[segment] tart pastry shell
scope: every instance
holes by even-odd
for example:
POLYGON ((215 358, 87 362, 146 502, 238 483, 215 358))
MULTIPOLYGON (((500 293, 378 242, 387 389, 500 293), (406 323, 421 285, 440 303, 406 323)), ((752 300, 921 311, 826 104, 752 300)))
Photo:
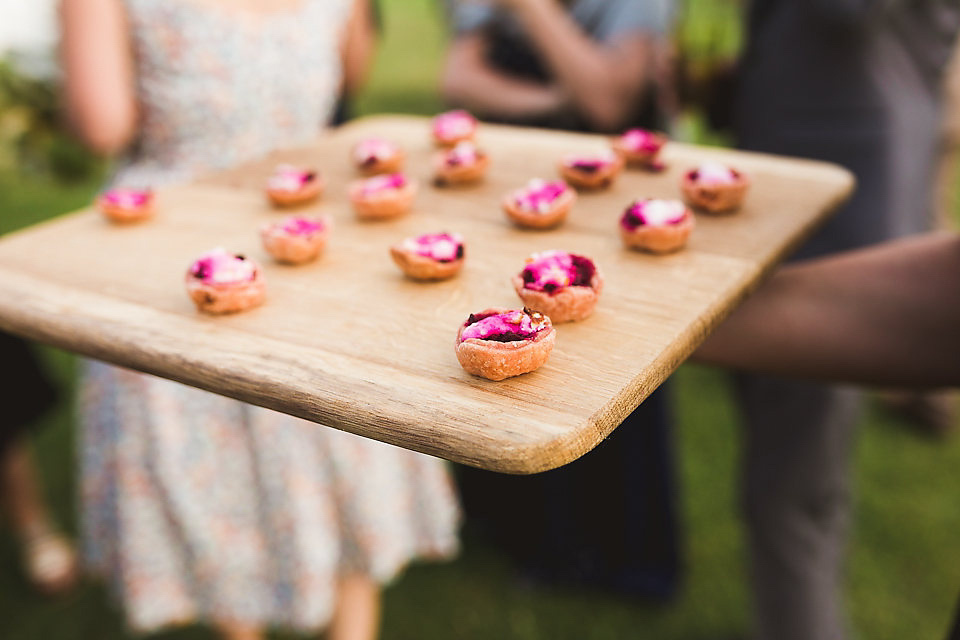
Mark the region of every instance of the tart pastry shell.
POLYGON ((618 154, 615 160, 609 164, 601 167, 595 171, 584 171, 570 166, 563 162, 558 165, 558 169, 561 176, 567 183, 579 189, 590 190, 598 190, 607 188, 613 184, 622 169, 624 162, 623 158, 618 154))
POLYGON ((483 179, 490 165, 490 157, 486 154, 478 155, 475 162, 469 165, 458 165, 452 166, 446 163, 444 153, 439 153, 434 162, 434 181, 437 186, 458 185, 475 183, 483 179))
POLYGON ((566 218, 576 199, 575 191, 568 189, 553 202, 550 210, 542 213, 527 210, 517 205, 512 194, 505 197, 502 203, 503 208, 508 218, 517 225, 521 227, 535 229, 546 229, 560 225, 566 218))
POLYGON ((622 241, 627 248, 637 249, 659 254, 664 254, 678 251, 684 247, 694 227, 694 216, 688 211, 683 220, 676 224, 660 226, 651 226, 643 225, 631 230, 619 225, 622 241))
POLYGON ((551 294, 545 291, 541 291, 525 288, 522 276, 518 274, 512 277, 512 282, 515 290, 527 308, 541 313, 549 317, 553 323, 559 323, 583 320, 592 314, 603 286, 603 277, 597 269, 588 286, 574 286, 562 287, 551 294))
POLYGON ((460 258, 449 262, 441 262, 405 249, 398 245, 390 246, 390 252, 394 261, 407 276, 416 280, 440 280, 452 277, 460 271, 463 265, 464 259, 460 258))
POLYGON ((390 189, 368 195, 362 195, 363 184, 361 180, 350 186, 350 199, 357 217, 362 220, 384 220, 398 217, 408 212, 412 206, 417 190, 416 186, 413 182, 409 182, 403 187, 399 189, 390 189))
MULTIPOLYGON (((556 334, 552 324, 531 339, 511 342, 499 342, 491 340, 483 340, 474 338, 461 342, 459 338, 464 328, 462 325, 457 335, 456 355, 461 366, 470 374, 496 381, 534 371, 546 362, 555 344, 556 334)), ((488 309, 477 315, 501 313, 510 309, 488 309)))
POLYGON ((124 224, 136 222, 150 218, 154 215, 155 209, 152 200, 150 200, 140 207, 128 207, 109 202, 106 198, 101 196, 97 201, 97 207, 103 215, 111 221, 117 223, 124 224))
POLYGON ((200 312, 212 314, 224 314, 242 311, 260 305, 265 297, 265 285, 263 277, 258 269, 253 279, 244 283, 218 284, 205 283, 188 273, 186 277, 186 285, 188 293, 200 312))
POLYGON ((266 191, 268 198, 275 207, 293 207, 308 203, 319 197, 324 188, 324 183, 322 178, 318 174, 314 178, 295 191, 267 188, 266 191))
POLYGON ((324 221, 324 229, 308 235, 297 235, 286 233, 271 225, 264 226, 260 232, 263 245, 266 251, 278 262, 289 264, 302 264, 316 259, 325 248, 328 237, 329 222, 324 221))
POLYGON ((691 178, 689 173, 684 175, 681 184, 681 188, 685 199, 688 205, 702 212, 714 214, 732 213, 742 205, 751 181, 745 174, 737 172, 736 181, 728 184, 700 184, 691 178))

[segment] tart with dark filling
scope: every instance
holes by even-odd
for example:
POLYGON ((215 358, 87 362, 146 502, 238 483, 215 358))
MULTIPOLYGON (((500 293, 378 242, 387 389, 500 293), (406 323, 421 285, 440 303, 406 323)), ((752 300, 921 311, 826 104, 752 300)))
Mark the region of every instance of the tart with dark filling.
POLYGON ((470 315, 457 332, 456 353, 458 361, 468 373, 496 381, 534 371, 545 363, 554 347, 556 336, 550 318, 540 313, 526 309, 514 310, 492 308, 470 315))
POLYGON ((517 225, 525 228, 542 229, 554 227, 562 223, 566 218, 576 198, 576 192, 561 180, 547 182, 534 178, 526 186, 510 193, 504 199, 502 205, 507 216, 517 225))
POLYGON ((375 175, 387 173, 395 173, 402 170, 405 162, 405 154, 402 149, 390 141, 380 138, 368 138, 357 143, 352 150, 352 160, 358 171, 366 175, 375 175))
POLYGON ((612 141, 613 150, 623 157, 628 166, 654 171, 661 171, 665 169, 665 165, 659 158, 660 151, 668 140, 667 136, 661 133, 638 128, 628 130, 612 141))
POLYGON ((452 146, 464 140, 472 140, 476 134, 477 126, 477 120, 473 115, 464 110, 452 110, 435 116, 432 121, 432 132, 434 141, 440 146, 452 146))
POLYGON ((320 195, 324 187, 323 179, 317 171, 310 169, 303 169, 290 165, 278 165, 273 173, 267 181, 266 192, 270 201, 277 207, 289 207, 309 203, 320 195))
POLYGON ((512 284, 526 308, 538 311, 548 316, 555 323, 583 320, 592 314, 603 285, 603 278, 595 263, 589 257, 556 250, 534 253, 527 260, 524 269, 512 278, 512 284))
POLYGON ((363 220, 380 220, 394 218, 407 213, 411 207, 417 191, 415 182, 409 179, 402 173, 396 173, 376 176, 352 183, 349 190, 349 195, 357 217, 363 220))
POLYGON ((242 311, 261 304, 265 295, 265 285, 261 270, 256 263, 239 254, 231 254, 220 247, 201 255, 188 269, 185 278, 188 293, 200 311, 212 314, 222 314, 242 311))
POLYGON ((449 278, 457 274, 463 265, 465 254, 464 245, 461 235, 445 233, 432 233, 406 239, 390 247, 390 252, 394 261, 408 277, 418 280, 439 280, 449 278))
POLYGON ((644 199, 636 201, 627 208, 621 218, 619 225, 622 240, 626 247, 662 254, 677 251, 685 245, 694 227, 694 217, 684 204, 677 200, 644 199))
POLYGON ((435 156, 434 165, 435 184, 439 186, 471 184, 482 180, 485 175, 490 163, 489 156, 483 151, 477 148, 472 141, 461 141, 451 148, 440 152, 435 156))
POLYGON ((578 189, 595 190, 606 188, 612 184, 620 173, 624 162, 621 156, 609 150, 608 152, 589 155, 570 155, 563 158, 559 165, 559 171, 562 178, 567 182, 578 189))
POLYGON ((113 222, 120 223, 128 223, 140 221, 149 218, 154 214, 153 195, 152 191, 143 189, 115 188, 104 192, 97 198, 96 203, 98 210, 106 217, 113 222))
POLYGON ((709 162, 685 173, 680 183, 685 199, 690 206, 706 213, 720 214, 733 212, 742 205, 750 184, 749 178, 745 173, 718 163, 709 162))
POLYGON ((281 221, 266 224, 261 227, 260 233, 264 248, 278 262, 290 264, 302 264, 316 259, 325 247, 330 229, 330 218, 321 217, 291 216, 281 221))

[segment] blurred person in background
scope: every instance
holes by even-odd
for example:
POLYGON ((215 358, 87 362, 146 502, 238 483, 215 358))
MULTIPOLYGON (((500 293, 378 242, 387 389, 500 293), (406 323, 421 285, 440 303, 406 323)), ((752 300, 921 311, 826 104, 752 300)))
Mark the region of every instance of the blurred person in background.
MULTIPOLYGON (((740 64, 736 132, 742 149, 833 161, 852 170, 859 184, 852 198, 794 255, 795 259, 810 259, 923 231, 933 220, 933 180, 940 125, 943 75, 960 21, 960 5, 952 0, 897 1, 863 0, 755 0, 749 6, 746 49, 740 64)), ((836 640, 847 636, 840 589, 850 504, 849 461, 860 397, 857 390, 783 378, 742 374, 736 381, 746 429, 742 499, 747 518, 758 637, 763 640, 836 640)))
POLYGON ((72 545, 54 523, 44 500, 38 474, 30 451, 28 429, 56 405, 58 393, 29 343, 0 331, 0 360, 4 369, 3 421, 0 425, 0 501, 10 526, 20 545, 24 572, 31 585, 44 594, 58 595, 67 591, 75 584, 77 577, 77 559, 72 545))
MULTIPOLYGON (((781 268, 719 326, 695 352, 693 359, 716 365, 795 378, 921 389, 960 388, 960 236, 954 233, 930 233, 811 260, 781 268)), ((947 640, 960 640, 960 609, 958 605, 947 640)))
MULTIPOLYGON (((671 3, 667 0, 498 0, 492 1, 464 0, 447 3, 454 33, 442 79, 442 91, 447 103, 468 109, 487 121, 581 131, 612 132, 632 127, 660 128, 664 125, 668 52, 667 33, 671 25, 671 3)), ((457 475, 468 518, 488 534, 519 563, 527 577, 542 582, 580 585, 659 598, 673 595, 680 575, 672 450, 666 387, 646 399, 604 443, 578 461, 555 470, 523 478, 467 468, 458 469, 457 475)))
MULTIPOLYGON (((327 626, 329 639, 368 640, 378 635, 379 589, 415 557, 449 557, 457 548, 458 507, 442 461, 164 380, 97 362, 87 362, 80 384, 83 555, 86 566, 109 580, 132 628, 142 632, 195 621, 211 624, 224 639, 262 638, 268 626, 310 633, 327 626)), ((61 0, 62 56, 67 113, 76 131, 93 150, 119 157, 111 184, 143 188, 186 182, 198 175, 251 160, 277 148, 312 142, 331 115, 341 86, 355 87, 366 68, 371 46, 357 46, 356 37, 365 37, 369 5, 359 0, 61 0)))

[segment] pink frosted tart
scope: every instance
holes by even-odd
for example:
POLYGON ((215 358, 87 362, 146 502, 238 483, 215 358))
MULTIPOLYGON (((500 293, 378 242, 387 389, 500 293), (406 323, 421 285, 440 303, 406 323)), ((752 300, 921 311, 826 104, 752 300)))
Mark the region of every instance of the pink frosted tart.
POLYGON ((440 152, 434 158, 434 181, 437 186, 460 185, 475 183, 483 179, 490 164, 489 156, 471 141, 466 140, 458 143, 453 147, 440 152))
POLYGON ((444 146, 452 146, 464 140, 472 140, 476 133, 478 123, 474 116, 465 110, 452 110, 435 116, 432 121, 432 132, 434 140, 437 144, 444 146))
POLYGON ((612 151, 586 155, 568 155, 561 160, 558 167, 561 177, 568 183, 578 189, 591 190, 597 190, 609 187, 615 180, 623 167, 624 161, 620 155, 612 151))
POLYGON ((200 311, 212 314, 222 314, 242 311, 261 304, 265 295, 265 285, 261 270, 256 263, 239 254, 232 254, 221 248, 217 248, 200 256, 188 269, 185 278, 188 293, 200 311))
POLYGON ((417 191, 416 184, 402 173, 395 173, 375 176, 367 179, 353 182, 349 189, 349 196, 357 217, 363 220, 381 220, 395 218, 408 212, 411 207, 417 191))
POLYGON ((533 254, 527 260, 524 269, 512 278, 512 283, 525 307, 543 313, 555 323, 583 320, 592 314, 603 285, 603 277, 593 261, 588 257, 557 250, 552 250, 533 254))
POLYGON ((277 207, 289 207, 309 203, 320 195, 324 187, 324 182, 319 173, 311 169, 304 169, 289 165, 282 164, 277 166, 267 182, 266 193, 270 201, 277 207))
POLYGON ((612 141, 612 148, 624 158, 628 166, 645 169, 651 171, 663 171, 666 167, 659 158, 659 154, 664 145, 668 142, 668 137, 662 133, 637 128, 628 130, 612 141))
POLYGON ((351 156, 354 164, 359 171, 366 175, 374 175, 399 172, 404 168, 405 154, 401 148, 392 142, 381 138, 369 138, 360 141, 352 149, 351 156))
POLYGON ((690 206, 706 213, 720 214, 733 212, 742 205, 750 184, 749 178, 745 173, 718 163, 708 162, 683 174, 681 188, 685 199, 690 206))
POLYGON ((461 366, 470 374, 496 381, 534 371, 545 363, 554 347, 556 336, 550 318, 538 312, 527 310, 512 310, 497 308, 492 308, 470 315, 458 331, 456 342, 456 355, 461 366))
POLYGON ((143 189, 114 188, 101 193, 96 200, 96 206, 103 215, 113 222, 120 223, 129 223, 143 220, 152 217, 154 213, 153 195, 152 191, 143 189))
POLYGON ((266 224, 261 227, 260 233, 264 248, 278 262, 289 264, 302 264, 316 259, 326 245, 331 225, 329 218, 325 217, 290 216, 281 221, 266 224))
POLYGON ((576 199, 576 192, 561 180, 548 182, 538 179, 533 179, 525 186, 510 193, 504 198, 502 205, 507 217, 520 227, 542 229, 558 226, 565 220, 576 199))
POLYGON ((660 254, 674 252, 684 247, 694 227, 694 217, 688 208, 678 200, 645 199, 636 201, 626 209, 619 223, 621 237, 625 246, 660 254))
POLYGON ((449 278, 459 273, 464 261, 465 251, 462 237, 458 234, 453 234, 445 233, 431 233, 406 239, 390 247, 390 252, 394 261, 408 277, 418 280, 440 280, 449 278))

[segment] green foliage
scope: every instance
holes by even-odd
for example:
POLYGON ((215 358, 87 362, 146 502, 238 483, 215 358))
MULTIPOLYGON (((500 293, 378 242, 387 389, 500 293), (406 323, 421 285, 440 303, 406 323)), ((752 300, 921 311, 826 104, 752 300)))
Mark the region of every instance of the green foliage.
POLYGON ((8 171, 15 170, 38 174, 49 173, 60 180, 82 180, 95 174, 101 164, 80 145, 65 134, 62 129, 56 87, 52 81, 32 79, 18 72, 14 64, 8 60, 0 60, 0 169, 8 171))

